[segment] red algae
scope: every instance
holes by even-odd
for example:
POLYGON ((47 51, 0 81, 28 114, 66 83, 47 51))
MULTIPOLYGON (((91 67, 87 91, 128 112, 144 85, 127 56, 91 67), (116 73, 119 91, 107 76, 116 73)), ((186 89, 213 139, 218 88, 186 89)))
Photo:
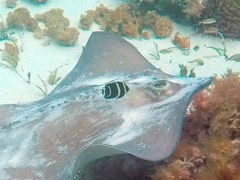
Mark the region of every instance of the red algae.
POLYGON ((215 180, 240 179, 240 174, 239 170, 240 162, 240 101, 239 91, 240 83, 240 79, 239 74, 228 73, 224 78, 215 78, 214 82, 212 86, 194 96, 191 105, 190 112, 187 113, 182 135, 178 146, 174 154, 167 160, 167 164, 159 166, 152 178, 153 180, 170 179, 208 179, 215 180))

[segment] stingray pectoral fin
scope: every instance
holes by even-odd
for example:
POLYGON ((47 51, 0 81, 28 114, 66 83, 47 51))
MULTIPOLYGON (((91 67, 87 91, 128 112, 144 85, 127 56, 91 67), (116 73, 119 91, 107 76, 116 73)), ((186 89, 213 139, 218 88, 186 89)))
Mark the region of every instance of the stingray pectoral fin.
POLYGON ((175 150, 181 134, 186 110, 193 95, 200 90, 209 85, 213 81, 213 77, 205 78, 182 78, 177 77, 172 79, 173 82, 177 82, 181 85, 182 89, 174 96, 150 107, 142 107, 133 112, 129 112, 129 115, 132 116, 132 124, 127 126, 123 123, 115 133, 106 138, 102 145, 93 145, 80 152, 79 157, 75 163, 72 177, 79 171, 84 171, 85 164, 105 156, 128 153, 145 160, 157 161, 168 158, 175 150), (134 118, 135 114, 138 119, 138 123, 134 118))
POLYGON ((162 71, 157 69, 141 55, 139 51, 131 44, 123 38, 113 33, 99 32, 93 32, 89 39, 79 60, 72 72, 67 75, 62 81, 51 93, 52 94, 63 92, 65 87, 75 85, 83 80, 83 79, 97 77, 103 74, 123 74, 121 73, 129 74, 133 74, 137 72, 142 72, 146 70, 158 70, 158 73, 163 77, 167 77, 171 76, 162 71))

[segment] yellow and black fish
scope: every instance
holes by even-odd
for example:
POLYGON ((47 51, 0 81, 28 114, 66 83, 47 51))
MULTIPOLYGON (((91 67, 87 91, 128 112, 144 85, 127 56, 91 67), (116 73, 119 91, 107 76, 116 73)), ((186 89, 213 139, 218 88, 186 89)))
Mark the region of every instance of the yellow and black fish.
POLYGON ((114 82, 112 83, 106 84, 104 88, 102 89, 102 93, 106 99, 119 98, 123 97, 129 90, 129 87, 123 82, 114 82))

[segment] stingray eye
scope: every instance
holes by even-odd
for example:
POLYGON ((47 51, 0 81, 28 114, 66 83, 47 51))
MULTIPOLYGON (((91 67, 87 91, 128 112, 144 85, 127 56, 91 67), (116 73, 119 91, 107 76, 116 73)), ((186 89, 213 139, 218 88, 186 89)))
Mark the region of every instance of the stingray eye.
POLYGON ((156 82, 152 85, 156 88, 159 89, 164 87, 168 84, 164 81, 159 81, 157 82, 156 82))

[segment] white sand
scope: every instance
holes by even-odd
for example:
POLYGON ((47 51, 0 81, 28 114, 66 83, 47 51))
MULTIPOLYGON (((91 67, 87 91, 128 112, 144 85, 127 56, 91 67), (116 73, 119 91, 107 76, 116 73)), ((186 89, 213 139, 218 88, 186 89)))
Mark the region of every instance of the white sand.
MULTIPOLYGON (((22 79, 12 70, 2 66, 0 66, 0 104, 7 104, 28 102, 40 99, 44 97, 40 90, 34 85, 37 85, 44 88, 38 77, 38 74, 45 82, 49 75, 49 71, 54 71, 57 67, 62 66, 58 71, 57 75, 63 79, 73 68, 77 62, 81 54, 82 48, 86 43, 92 31, 99 30, 96 25, 91 28, 91 31, 86 31, 79 29, 80 35, 78 42, 74 47, 64 47, 52 42, 47 46, 42 46, 43 40, 38 40, 34 38, 32 33, 26 31, 23 36, 22 32, 15 32, 15 37, 19 39, 20 35, 22 36, 23 46, 23 50, 20 55, 20 60, 17 70, 27 81, 27 73, 31 72, 31 84, 27 83, 22 79)), ((147 40, 133 39, 129 40, 152 64, 166 72, 175 75, 179 75, 179 64, 185 64, 190 71, 193 67, 198 77, 205 76, 211 76, 215 74, 220 75, 224 74, 228 68, 238 71, 240 70, 240 62, 226 61, 223 56, 219 56, 215 50, 206 48, 204 45, 222 48, 220 37, 212 37, 204 35, 195 35, 191 37, 191 49, 189 55, 184 55, 178 48, 169 54, 161 54, 161 60, 156 60, 149 55, 149 53, 155 53, 154 41, 159 45, 159 50, 174 46, 172 40, 175 33, 179 31, 182 34, 188 36, 194 32, 190 27, 174 24, 174 31, 171 37, 164 39, 153 39, 147 40), (201 67, 195 63, 189 63, 187 62, 198 58, 203 59, 205 64, 201 67), (197 44, 200 48, 199 52, 192 49, 197 44)), ((115 0, 93 0, 89 1, 83 0, 49 0, 46 4, 40 5, 34 5, 28 2, 29 1, 18 0, 16 8, 23 6, 27 8, 31 13, 32 16, 37 13, 41 13, 51 9, 52 8, 60 8, 64 10, 64 14, 71 22, 71 27, 78 27, 80 14, 82 14, 89 9, 93 9, 101 3, 110 8, 114 8, 123 3, 125 1, 115 0)), ((226 39, 227 53, 230 56, 239 52, 240 42, 226 39)), ((0 13, 4 20, 11 9, 5 8, 4 3, 0 3, 0 13)), ((47 85, 48 93, 56 86, 47 85)), ((0 48, 3 49, 5 41, 0 41, 0 48)))

